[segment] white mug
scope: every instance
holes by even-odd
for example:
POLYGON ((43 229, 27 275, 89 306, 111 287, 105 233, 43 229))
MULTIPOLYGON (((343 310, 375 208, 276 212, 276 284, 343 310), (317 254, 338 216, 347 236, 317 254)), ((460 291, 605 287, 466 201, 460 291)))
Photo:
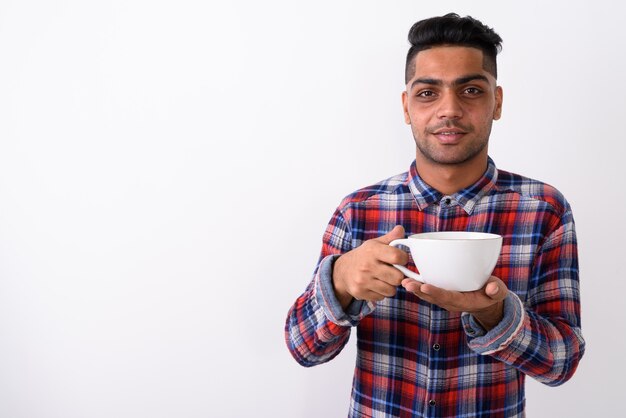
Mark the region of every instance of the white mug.
POLYGON ((493 271, 501 251, 502 239, 500 235, 478 232, 450 231, 430 232, 412 235, 405 239, 399 239, 392 241, 389 245, 395 247, 403 245, 409 248, 414 262, 420 273, 415 273, 400 265, 392 265, 409 277, 424 283, 432 284, 443 289, 459 291, 473 291, 482 288, 493 271))

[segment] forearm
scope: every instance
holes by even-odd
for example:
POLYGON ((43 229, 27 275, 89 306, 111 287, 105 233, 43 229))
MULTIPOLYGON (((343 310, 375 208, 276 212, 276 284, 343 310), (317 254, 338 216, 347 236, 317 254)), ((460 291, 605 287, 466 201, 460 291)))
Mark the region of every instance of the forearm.
POLYGON ((296 301, 289 312, 285 328, 285 335, 288 348, 296 360, 304 366, 311 366, 329 361, 340 352, 348 341, 352 325, 356 326, 361 318, 373 311, 373 304, 359 301, 352 301, 345 310, 335 296, 332 283, 332 273, 333 263, 337 256, 327 256, 322 261, 311 283, 307 289, 296 301))
POLYGON ((551 386, 557 386, 568 380, 574 373, 585 351, 585 344, 580 327, 580 302, 576 237, 571 212, 568 208, 562 217, 561 221, 547 237, 539 250, 534 262, 532 273, 528 280, 529 285, 524 304, 515 296, 516 303, 511 305, 514 315, 509 315, 509 321, 502 321, 510 327, 502 334, 507 337, 500 345, 489 354, 514 367, 541 382, 551 386))
POLYGON ((509 346, 500 352, 494 353, 495 357, 507 362, 533 378, 549 386, 557 386, 564 383, 572 377, 584 353, 585 345, 580 328, 574 326, 559 318, 545 318, 531 311, 526 311, 523 325, 519 333, 513 340, 509 346))
POLYGON ((285 329, 285 336, 288 349, 296 361, 303 366, 309 367, 329 361, 341 351, 349 339, 350 331, 350 326, 341 326, 329 321, 316 300, 313 287, 298 298, 288 313, 285 329))
POLYGON ((557 386, 571 378, 584 352, 584 342, 579 327, 573 325, 562 318, 541 316, 529 308, 525 309, 518 297, 514 295, 510 295, 505 302, 505 313, 503 321, 494 328, 488 332, 484 332, 472 318, 468 317, 464 318, 466 333, 471 337, 469 345, 475 352, 484 355, 489 355, 513 367, 543 383, 552 386, 557 386))
POLYGON ((324 235, 320 260, 311 282, 304 293, 296 301, 289 311, 285 327, 285 336, 288 348, 295 359, 304 366, 311 366, 329 361, 341 351, 347 342, 352 328, 375 309, 375 303, 355 299, 343 289, 336 289, 333 279, 333 271, 336 259, 354 248, 356 244, 352 241, 348 226, 339 209, 334 214, 324 235))

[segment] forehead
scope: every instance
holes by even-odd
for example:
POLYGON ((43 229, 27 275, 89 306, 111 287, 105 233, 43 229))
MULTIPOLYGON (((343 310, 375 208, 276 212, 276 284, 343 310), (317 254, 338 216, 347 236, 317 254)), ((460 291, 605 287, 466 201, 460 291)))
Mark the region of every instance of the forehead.
POLYGON ((485 70, 484 59, 483 52, 479 49, 471 47, 455 46, 440 46, 420 51, 414 58, 414 74, 413 79, 426 77, 444 80, 448 79, 452 79, 469 74, 482 74, 487 76, 490 80, 494 77, 485 70))

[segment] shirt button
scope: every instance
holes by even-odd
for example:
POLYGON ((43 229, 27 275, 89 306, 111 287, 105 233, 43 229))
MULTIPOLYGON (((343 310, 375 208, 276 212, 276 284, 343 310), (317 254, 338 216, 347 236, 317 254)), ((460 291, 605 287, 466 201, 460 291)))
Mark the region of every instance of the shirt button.
POLYGON ((441 347, 440 345, 436 343, 436 344, 433 345, 433 349, 436 351, 439 351, 441 347))
POLYGON ((435 406, 436 405, 436 401, 432 399, 429 401, 429 405, 431 406, 435 406))

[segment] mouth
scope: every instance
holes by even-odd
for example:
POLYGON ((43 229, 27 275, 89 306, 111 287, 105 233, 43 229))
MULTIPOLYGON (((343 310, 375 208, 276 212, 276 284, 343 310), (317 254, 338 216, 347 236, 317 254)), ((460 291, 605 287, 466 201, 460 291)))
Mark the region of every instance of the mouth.
POLYGON ((438 138, 441 143, 446 144, 453 144, 459 142, 467 132, 463 130, 451 128, 444 129, 440 129, 433 132, 433 135, 438 138))

